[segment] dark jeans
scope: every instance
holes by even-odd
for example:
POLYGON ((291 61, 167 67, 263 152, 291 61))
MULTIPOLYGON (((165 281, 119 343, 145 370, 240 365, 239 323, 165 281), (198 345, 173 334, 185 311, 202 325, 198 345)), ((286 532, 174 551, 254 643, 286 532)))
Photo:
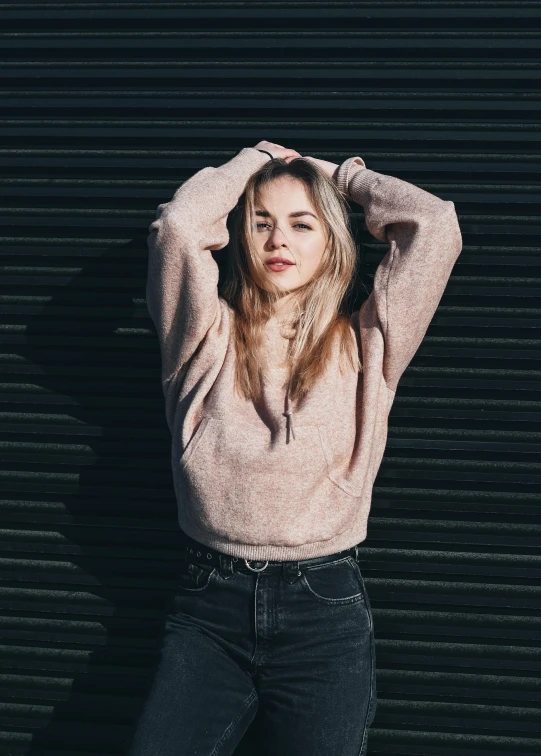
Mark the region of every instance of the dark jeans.
POLYGON ((316 559, 268 563, 263 572, 251 572, 249 567, 260 569, 265 563, 234 558, 213 550, 219 557, 219 567, 189 557, 179 570, 176 593, 166 611, 165 630, 154 677, 127 756, 231 756, 257 713, 257 756, 365 756, 367 745, 367 731, 376 709, 374 637, 371 608, 354 550, 316 559))

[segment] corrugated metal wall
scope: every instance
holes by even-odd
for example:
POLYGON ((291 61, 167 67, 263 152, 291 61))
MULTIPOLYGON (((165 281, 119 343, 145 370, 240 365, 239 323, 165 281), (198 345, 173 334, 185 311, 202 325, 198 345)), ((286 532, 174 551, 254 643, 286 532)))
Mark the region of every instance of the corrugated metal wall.
MULTIPOLYGON (((387 451, 378 477, 362 565, 375 612, 378 706, 368 753, 423 756, 540 754, 538 535, 539 349, 539 200, 539 4, 535 2, 399 2, 32 3, 0 4, 2 289, 2 474, 0 754, 103 756, 123 753, 146 689, 178 557, 176 513, 169 463, 169 438, 163 412, 158 345, 145 305, 146 234, 158 204, 169 199, 179 184, 202 166, 222 164, 239 149, 265 138, 337 162, 358 153, 373 170, 402 177, 456 204, 465 246, 422 346, 401 381, 391 415, 387 451)), ((386 249, 362 230, 368 286, 386 249)), ((238 752, 254 754, 250 730, 238 752)), ((362 229, 362 208, 351 206, 362 229)))

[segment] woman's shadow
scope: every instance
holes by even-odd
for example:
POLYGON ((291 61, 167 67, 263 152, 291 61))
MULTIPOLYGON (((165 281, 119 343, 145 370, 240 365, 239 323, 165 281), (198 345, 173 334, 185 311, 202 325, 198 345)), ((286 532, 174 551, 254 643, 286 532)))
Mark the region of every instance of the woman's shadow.
POLYGON ((16 323, 25 322, 24 336, 13 340, 12 397, 5 418, 9 444, 3 480, 3 507, 6 542, 3 563, 4 619, 3 668, 6 690, 5 735, 14 753, 42 756, 60 752, 122 754, 129 743, 152 678, 168 603, 174 594, 175 574, 181 551, 170 461, 170 434, 165 420, 157 336, 146 308, 145 287, 147 268, 146 232, 127 243, 94 249, 87 242, 82 253, 65 245, 47 257, 48 270, 32 282, 17 278, 7 281, 15 304, 6 317, 16 323), (35 298, 27 304, 29 289, 35 298))
MULTIPOLYGON (((175 575, 181 549, 170 461, 170 434, 165 421, 158 340, 146 307, 145 288, 148 255, 145 231, 127 242, 104 248, 60 246, 58 267, 71 267, 62 275, 45 273, 35 281, 43 300, 29 308, 22 297, 28 295, 28 280, 13 281, 11 295, 21 294, 21 305, 12 310, 16 322, 25 321, 25 335, 15 343, 13 418, 9 439, 14 453, 9 457, 3 497, 6 528, 13 528, 9 556, 4 561, 5 600, 4 673, 9 678, 12 713, 6 726, 17 754, 49 756, 56 752, 123 754, 128 747, 153 678, 166 612, 175 590, 175 575)), ((234 756, 256 756, 257 714, 234 756)), ((227 249, 214 253, 223 280, 227 249)))

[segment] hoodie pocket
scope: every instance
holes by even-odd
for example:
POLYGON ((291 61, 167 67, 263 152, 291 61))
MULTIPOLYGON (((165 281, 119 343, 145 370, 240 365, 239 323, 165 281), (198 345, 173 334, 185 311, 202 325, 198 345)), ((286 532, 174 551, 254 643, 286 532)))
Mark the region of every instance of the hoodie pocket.
POLYGON ((284 426, 272 439, 270 432, 248 426, 233 425, 213 417, 205 416, 178 463, 178 483, 190 505, 185 511, 186 517, 194 519, 196 523, 231 540, 240 540, 257 543, 269 538, 275 543, 293 544, 327 537, 335 519, 340 525, 345 515, 343 508, 335 506, 330 501, 330 484, 325 425, 295 425, 295 438, 286 443, 286 430, 284 426))
POLYGON ((345 481, 338 470, 335 465, 335 457, 328 439, 325 426, 319 426, 322 445, 327 462, 328 470, 328 478, 335 486, 350 497, 357 498, 361 495, 359 487, 345 481))
POLYGON ((209 416, 203 416, 200 422, 190 440, 184 451, 181 455, 179 461, 180 466, 186 465, 191 457, 194 453, 204 434, 208 424, 211 419, 209 416))

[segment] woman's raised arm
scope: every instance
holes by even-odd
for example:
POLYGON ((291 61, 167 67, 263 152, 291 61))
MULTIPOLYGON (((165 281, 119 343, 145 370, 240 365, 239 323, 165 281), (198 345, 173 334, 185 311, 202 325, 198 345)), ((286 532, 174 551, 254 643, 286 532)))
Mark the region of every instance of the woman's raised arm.
POLYGON ((248 178, 271 157, 251 147, 246 147, 226 163, 218 167, 205 167, 184 182, 176 191, 171 201, 158 206, 155 219, 150 225, 147 241, 149 252, 146 291, 147 307, 158 334, 162 358, 162 382, 165 390, 168 383, 192 357, 209 332, 215 332, 220 323, 221 313, 217 288, 219 271, 210 251, 223 248, 228 242, 227 217, 244 191, 248 178))
POLYGON ((361 157, 355 156, 344 161, 335 172, 337 187, 364 208, 366 227, 377 240, 390 243, 390 248, 376 270, 373 291, 364 303, 360 314, 361 324, 377 323, 383 333, 384 345, 383 374, 388 387, 395 392, 399 380, 421 343, 443 294, 455 262, 463 248, 461 232, 453 201, 444 200, 406 181, 367 169, 361 157))

